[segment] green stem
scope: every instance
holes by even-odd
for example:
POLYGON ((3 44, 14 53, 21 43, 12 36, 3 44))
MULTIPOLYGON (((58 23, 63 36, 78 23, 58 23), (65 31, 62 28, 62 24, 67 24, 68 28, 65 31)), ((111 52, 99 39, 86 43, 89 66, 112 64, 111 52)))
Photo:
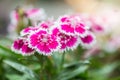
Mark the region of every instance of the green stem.
POLYGON ((51 69, 53 66, 53 64, 50 59, 51 58, 38 54, 36 51, 35 56, 38 60, 41 66, 40 73, 40 79, 43 80, 47 80, 48 77, 45 76, 51 75, 51 71, 49 70, 48 69, 48 65, 51 69), (46 68, 47 68, 47 69, 46 70, 46 68), (47 72, 48 71, 50 72, 47 72))
POLYGON ((61 61, 61 65, 60 69, 62 70, 64 65, 65 57, 65 52, 63 52, 61 61))
POLYGON ((44 80, 44 64, 45 60, 44 62, 44 56, 39 54, 37 52, 34 54, 36 58, 37 58, 39 62, 41 67, 40 72, 40 79, 43 80, 44 80))

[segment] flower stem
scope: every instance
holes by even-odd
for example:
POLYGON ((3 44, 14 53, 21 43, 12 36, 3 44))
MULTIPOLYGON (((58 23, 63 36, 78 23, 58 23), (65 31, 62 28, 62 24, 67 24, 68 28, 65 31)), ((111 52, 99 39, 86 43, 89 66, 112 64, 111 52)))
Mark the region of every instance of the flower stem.
POLYGON ((37 58, 39 62, 41 67, 40 72, 40 79, 43 80, 44 80, 44 67, 45 69, 44 62, 45 64, 44 56, 43 55, 39 55, 37 52, 34 54, 36 58, 37 58))
POLYGON ((61 65, 60 69, 62 70, 64 65, 65 57, 65 52, 63 52, 61 60, 61 65))

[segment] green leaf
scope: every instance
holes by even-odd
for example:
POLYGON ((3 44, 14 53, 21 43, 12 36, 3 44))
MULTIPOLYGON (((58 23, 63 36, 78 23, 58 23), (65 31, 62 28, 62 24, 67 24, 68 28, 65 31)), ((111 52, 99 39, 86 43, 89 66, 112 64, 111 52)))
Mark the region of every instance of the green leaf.
POLYGON ((85 72, 88 68, 88 65, 82 65, 72 70, 68 70, 61 72, 63 73, 57 74, 59 75, 57 79, 55 80, 68 80, 73 78, 78 75, 80 75, 80 74, 85 72))
POLYGON ((10 80, 28 80, 29 78, 25 75, 12 74, 6 74, 6 77, 10 80))
POLYGON ((87 64, 86 65, 91 63, 87 60, 83 61, 79 61, 68 64, 64 64, 64 68, 74 67, 75 66, 83 65, 87 64))
POLYGON ((32 70, 21 64, 8 60, 4 60, 5 63, 17 70, 25 74, 29 75, 29 77, 33 80, 39 80, 39 78, 32 70))
POLYGON ((22 55, 17 54, 10 49, 12 48, 8 48, 4 46, 0 45, 0 56, 3 57, 14 59, 23 57, 22 56, 22 55))
POLYGON ((0 56, 3 57, 11 57, 11 58, 15 57, 14 52, 10 51, 12 50, 1 45, 0 46, 0 56))
POLYGON ((115 68, 119 65, 118 62, 114 62, 116 63, 107 64, 103 66, 102 67, 102 68, 95 70, 95 69, 91 71, 90 70, 89 77, 90 75, 93 79, 94 80, 107 80, 107 79, 112 71, 116 69, 115 68), (91 73, 92 73, 92 74, 91 75, 91 73))
POLYGON ((120 80, 120 76, 117 77, 109 79, 110 80, 120 80))
POLYGON ((1 40, 0 38, 0 43, 1 45, 5 45, 10 46, 11 45, 13 41, 7 38, 2 38, 1 40))
POLYGON ((0 49, 4 50, 6 52, 14 54, 13 53, 15 52, 11 51, 11 49, 5 47, 1 45, 0 44, 0 49))

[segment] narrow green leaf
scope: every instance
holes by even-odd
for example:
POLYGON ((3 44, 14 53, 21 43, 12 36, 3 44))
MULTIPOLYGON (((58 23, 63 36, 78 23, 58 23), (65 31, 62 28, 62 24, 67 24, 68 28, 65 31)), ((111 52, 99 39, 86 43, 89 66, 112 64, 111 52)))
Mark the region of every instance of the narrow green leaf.
POLYGON ((12 74, 6 74, 7 79, 12 80, 28 80, 28 78, 24 75, 12 74))
POLYGON ((30 78, 31 76, 32 80, 34 77, 34 80, 38 80, 39 78, 32 70, 21 64, 8 60, 4 60, 5 63, 17 70, 25 74, 29 75, 30 78))
POLYGON ((5 47, 1 45, 0 44, 0 49, 4 50, 6 52, 14 54, 13 53, 15 52, 11 51, 11 49, 5 47))
POLYGON ((83 65, 87 64, 86 65, 91 63, 87 60, 84 61, 81 61, 75 62, 68 64, 64 64, 64 68, 74 67, 75 66, 83 65))
POLYGON ((68 80, 80 74, 85 72, 88 68, 88 65, 82 65, 76 68, 77 69, 65 71, 60 74, 57 75, 59 75, 57 79, 55 80, 68 80))
POLYGON ((94 80, 107 80, 107 79, 112 71, 116 69, 116 66, 117 68, 119 64, 117 63, 119 62, 114 62, 116 63, 107 64, 103 66, 102 67, 102 68, 95 70, 93 70, 89 73, 89 77, 90 75, 93 79, 94 80), (91 73, 92 73, 92 74, 91 75, 91 73))

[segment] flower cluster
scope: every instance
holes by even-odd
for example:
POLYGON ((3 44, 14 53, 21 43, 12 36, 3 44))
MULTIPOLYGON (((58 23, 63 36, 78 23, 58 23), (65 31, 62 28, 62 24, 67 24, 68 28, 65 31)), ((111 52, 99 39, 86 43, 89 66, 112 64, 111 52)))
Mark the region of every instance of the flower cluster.
POLYGON ((61 52, 65 51, 70 49, 73 50, 79 45, 81 45, 87 48, 91 47, 95 41, 95 37, 94 36, 87 25, 84 22, 80 16, 76 15, 69 15, 65 16, 61 16, 58 20, 54 21, 55 20, 49 20, 41 22, 38 25, 34 26, 30 26, 26 28, 23 29, 20 33, 20 38, 14 41, 12 48, 12 50, 22 54, 23 55, 30 55, 34 53, 36 51, 41 54, 46 55, 50 55, 54 52, 56 51, 61 52))

